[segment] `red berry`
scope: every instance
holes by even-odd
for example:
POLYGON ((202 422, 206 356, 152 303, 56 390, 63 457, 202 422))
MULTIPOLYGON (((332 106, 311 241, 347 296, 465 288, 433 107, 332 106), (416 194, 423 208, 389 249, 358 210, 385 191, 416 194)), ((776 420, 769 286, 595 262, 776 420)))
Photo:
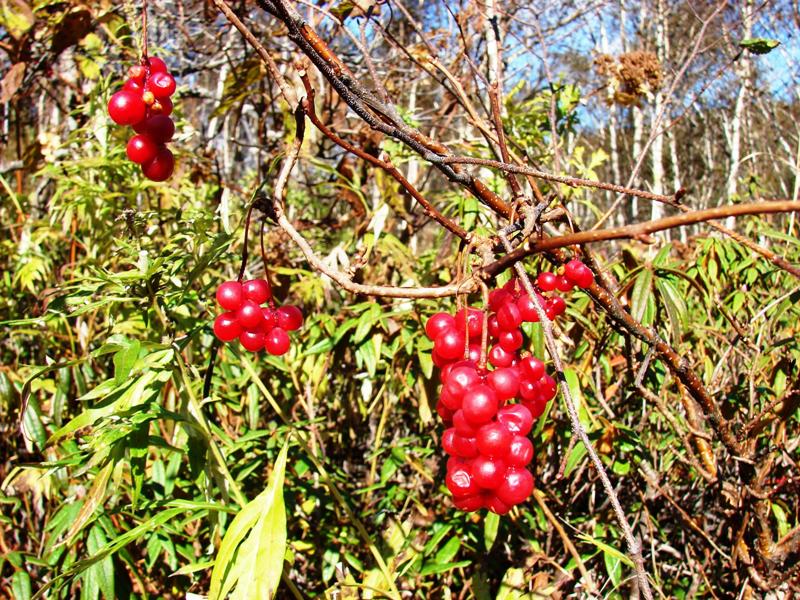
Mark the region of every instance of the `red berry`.
POLYGON ((508 368, 499 368, 488 374, 487 379, 488 383, 495 391, 499 400, 507 400, 515 397, 519 388, 519 377, 514 369, 508 368))
POLYGON ((145 163, 153 160, 159 152, 160 146, 146 134, 136 134, 129 141, 126 148, 126 153, 129 159, 133 162, 139 164, 145 163))
POLYGON ((140 96, 144 93, 144 85, 140 81, 133 79, 128 79, 123 86, 123 90, 131 91, 140 96))
POLYGON ((484 501, 482 495, 477 494, 475 495, 456 497, 453 498, 453 504, 458 509, 467 512, 472 512, 478 510, 484 506, 484 501))
POLYGON ((165 98, 170 96, 175 92, 176 86, 175 80, 172 76, 165 72, 158 72, 153 74, 152 74, 147 83, 147 89, 151 91, 156 98, 165 98))
POLYGON ((472 467, 472 472, 475 483, 482 488, 493 490, 497 488, 503 483, 506 469, 506 466, 501 459, 480 455, 473 460, 472 467))
POLYGON ((279 326, 278 317, 276 311, 269 307, 265 307, 261 309, 264 320, 262 326, 262 327, 266 333, 273 328, 279 326))
POLYGON ((140 121, 144 118, 146 109, 145 104, 140 94, 130 90, 122 90, 113 94, 108 103, 108 111, 109 115, 114 122, 121 125, 131 125, 140 121))
POLYGON ((543 362, 534 356, 527 356, 521 360, 520 365, 524 378, 533 381, 537 381, 545 374, 545 367, 543 362))
POLYGON ((545 309, 546 314, 550 320, 553 320, 562 314, 563 314, 566 309, 566 302, 560 296, 556 296, 548 299, 545 309))
POLYGON ((166 64, 162 59, 155 57, 149 57, 147 60, 151 76, 156 73, 165 73, 169 71, 166 64))
POLYGON ((434 344, 435 351, 443 358, 453 360, 461 357, 464 353, 466 340, 464 334, 453 328, 442 332, 436 338, 434 344))
POLYGON ((264 347, 265 337, 262 331, 254 330, 256 331, 243 331, 240 335, 240 342, 244 348, 252 352, 256 352, 260 350, 264 347))
POLYGON ((303 321, 303 313, 298 307, 291 305, 286 305, 276 309, 278 324, 280 327, 287 331, 293 331, 302 327, 303 321))
POLYGON ((522 322, 522 317, 519 309, 515 303, 509 303, 502 306, 497 313, 498 324, 501 330, 513 330, 518 328, 522 322))
POLYGON ((513 434, 506 429, 501 423, 496 422, 492 422, 484 425, 480 428, 476 437, 477 446, 479 451, 482 455, 494 457, 502 457, 506 455, 509 447, 513 438, 513 434))
POLYGON ((234 340, 239 337, 242 332, 242 328, 233 312, 227 312, 217 316, 214 322, 213 330, 217 338, 224 342, 229 342, 234 340))
POLYGON ((140 65, 132 65, 128 71, 128 75, 130 79, 140 83, 143 82, 147 74, 147 70, 144 66, 140 65))
POLYGON ((456 498, 473 495, 480 491, 468 466, 460 466, 448 471, 446 478, 446 485, 449 490, 456 498))
POLYGON ((481 378, 474 367, 463 365, 455 367, 449 372, 445 386, 444 386, 448 393, 454 397, 459 399, 463 398, 464 393, 473 386, 481 382, 481 378))
POLYGON ((443 332, 455 329, 456 325, 455 319, 447 313, 441 312, 435 314, 428 319, 425 326, 425 331, 428 338, 433 341, 443 332))
POLYGON ((533 417, 529 409, 522 405, 518 404, 502 407, 497 414, 497 421, 506 428, 509 432, 518 436, 525 436, 530 432, 533 422, 533 417))
POLYGON ((564 269, 563 273, 565 277, 574 283, 578 274, 586 267, 580 260, 576 259, 572 259, 564 265, 564 269))
POLYGON ((262 304, 268 300, 271 296, 269 283, 261 278, 256 280, 248 280, 241 285, 246 298, 258 304, 262 304))
POLYGON ((454 456, 456 456, 468 459, 473 458, 479 454, 476 439, 473 437, 469 438, 456 434, 453 440, 453 444, 454 456))
POLYGON ((448 408, 440 401, 438 401, 436 407, 437 413, 441 418, 444 423, 448 426, 452 424, 452 419, 454 414, 453 411, 448 408))
POLYGON ((237 318, 242 326, 245 330, 254 330, 260 327, 264 320, 263 313, 261 307, 251 300, 244 300, 236 313, 237 318))
POLYGON ((162 146, 156 155, 151 161, 142 164, 142 173, 149 179, 156 182, 160 182, 164 181, 170 177, 174 170, 174 156, 170 150, 162 146))
POLYGON ((134 129, 137 133, 145 133, 151 137, 156 143, 165 143, 170 141, 174 135, 175 129, 174 123, 171 118, 163 114, 159 114, 150 117, 140 122, 135 122, 134 129))
POLYGON ((466 419, 463 410, 459 409, 453 415, 453 426, 458 434, 459 435, 466 438, 474 438, 477 433, 477 429, 466 419))
POLYGON ((443 432, 441 442, 443 450, 449 455, 454 456, 455 454, 455 449, 454 445, 456 436, 457 435, 455 429, 451 427, 447 429, 443 432))
POLYGON ((476 342, 469 345, 468 350, 468 359, 476 364, 480 361, 481 351, 481 344, 476 342))
POLYGON ((513 353, 523 345, 523 335, 519 329, 512 329, 514 330, 502 331, 498 338, 498 343, 506 352, 513 353))
POLYGON ((504 503, 512 506, 524 502, 531 494, 534 486, 533 477, 527 469, 521 468, 509 468, 505 476, 504 481, 498 488, 496 493, 498 498, 504 503))
POLYGON ((567 277, 562 275, 562 276, 557 277, 556 282, 556 289, 563 292, 568 292, 572 291, 574 287, 574 283, 567 278, 567 277))
POLYGON ((545 374, 539 381, 539 384, 543 398, 545 402, 549 401, 553 399, 557 393, 558 386, 555 380, 550 376, 545 374))
POLYGON ((491 364, 496 367, 510 367, 515 356, 514 353, 507 352, 498 344, 491 348, 488 354, 488 359, 491 364))
POLYGON ((517 285, 517 279, 512 277, 503 287, 502 289, 512 295, 512 298, 516 298, 518 292, 517 285))
POLYGON ((235 311, 240 308, 244 299, 242 287, 241 283, 237 281, 228 281, 221 284, 216 291, 216 297, 217 301, 222 308, 231 311, 235 311))
POLYGON ((500 329, 496 315, 491 315, 488 320, 488 326, 487 326, 489 337, 495 339, 498 337, 502 330, 500 329))
POLYGON ((513 295, 504 289, 496 289, 489 293, 489 307, 491 311, 496 312, 505 304, 513 300, 513 295))
POLYGON ((536 284, 539 289, 544 292, 548 292, 552 291, 556 289, 556 283, 557 279, 556 275, 551 272, 541 272, 537 277, 536 284))
POLYGON ((156 115, 160 114, 165 116, 169 116, 172 112, 174 106, 172 102, 169 98, 159 98, 150 106, 151 114, 156 115))
POLYGON ((582 289, 585 289, 591 286, 594 282, 594 275, 588 267, 584 265, 584 269, 576 276, 575 281, 576 286, 582 289))
POLYGON ((534 419, 538 419, 545 411, 547 404, 537 386, 535 396, 531 399, 523 399, 522 404, 529 409, 534 419))
MULTIPOLYGON (((517 306, 519 309, 523 321, 532 322, 539 322, 539 316, 533 299, 528 294, 523 294, 517 301, 517 306)), ((541 307, 544 308, 545 304, 545 299, 541 296, 537 294, 541 307)))
POLYGON ((533 458, 534 448, 530 439, 521 435, 517 435, 513 439, 509 447, 505 460, 510 467, 515 467, 524 468, 530 463, 533 458))
POLYGON ((472 338, 478 338, 482 335, 483 313, 479 310, 471 308, 463 308, 456 313, 455 320, 457 329, 472 338))
POLYGON ((438 354, 434 348, 431 356, 433 364, 438 368, 443 368, 449 365, 452 359, 446 359, 442 357, 438 354))
POLYGON ((540 401, 541 393, 537 382, 526 378, 520 379, 519 396, 525 401, 536 402, 540 401))
POLYGON ((498 403, 497 396, 491 388, 484 384, 478 384, 469 389, 463 396, 462 405, 462 409, 465 417, 473 426, 478 426, 488 422, 496 414, 498 407, 498 403))
POLYGON ((279 356, 284 354, 290 349, 290 339, 286 331, 279 327, 275 327, 266 334, 264 345, 267 352, 273 355, 279 356))
POLYGON ((496 496, 492 495, 484 499, 484 506, 494 513, 500 515, 505 515, 510 511, 511 507, 496 496))

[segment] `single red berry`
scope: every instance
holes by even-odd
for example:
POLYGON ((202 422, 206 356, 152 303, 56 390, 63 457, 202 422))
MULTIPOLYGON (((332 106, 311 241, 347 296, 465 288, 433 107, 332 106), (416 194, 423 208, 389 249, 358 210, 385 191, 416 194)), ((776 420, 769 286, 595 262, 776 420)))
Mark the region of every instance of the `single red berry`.
POLYGON ((447 377, 447 381, 444 387, 452 396, 459 399, 463 398, 464 393, 473 386, 481 382, 481 378, 475 368, 470 366, 460 366, 452 368, 447 377))
POLYGON ((562 297, 558 296, 554 296, 548 300, 545 309, 546 314, 550 320, 553 320, 565 312, 566 308, 566 303, 562 297))
POLYGON ((557 279, 556 275, 551 272, 546 271, 539 274, 536 280, 536 284, 539 289, 544 292, 548 292, 552 291, 556 289, 556 283, 557 279))
POLYGON ((496 422, 492 422, 484 425, 480 428, 476 437, 477 446, 480 454, 492 457, 505 457, 514 435, 506 429, 501 423, 496 422))
POLYGON ((474 438, 477 433, 477 428, 470 423, 466 418, 462 409, 459 409, 453 415, 453 426, 458 434, 459 435, 466 438, 474 438))
POLYGON ((163 98, 170 97, 175 92, 176 86, 175 79, 167 73, 163 72, 158 72, 153 74, 152 74, 147 83, 147 89, 151 91, 156 98, 163 98))
POLYGON ((475 482, 471 470, 466 466, 461 466, 448 471, 446 478, 446 485, 449 490, 456 498, 473 495, 478 493, 480 489, 475 482))
POLYGON ((142 120, 145 116, 146 107, 141 95, 131 90, 122 90, 112 95, 108 103, 108 111, 109 115, 114 122, 121 125, 131 125, 142 120))
POLYGON ((503 482, 505 478, 506 466, 503 460, 486 456, 480 455, 472 461, 472 472, 475 483, 482 488, 493 490, 497 489, 503 482))
POLYGON ((479 342, 469 344, 468 351, 468 359, 476 364, 480 361, 481 353, 481 346, 479 342))
POLYGON ((539 385, 542 393, 543 398, 545 402, 549 401, 553 399, 557 393, 558 386, 555 380, 550 376, 545 374, 539 381, 539 385))
POLYGON ((507 352, 498 344, 491 348, 488 354, 488 359, 491 364, 496 367, 510 367, 515 357, 514 353, 507 352))
POLYGON ((150 56, 147 60, 151 76, 156 73, 168 73, 168 68, 166 64, 162 59, 155 57, 150 56))
POLYGON ((515 303, 507 303, 500 308, 497 313, 498 324, 501 330, 513 330, 518 328, 522 322, 522 317, 519 309, 515 303))
MULTIPOLYGON (((523 294, 517 301, 517 307, 519 308, 522 319, 527 322, 539 322, 539 316, 533 299, 527 294, 523 294)), ((542 296, 537 294, 541 306, 544 310, 545 300, 542 296)))
POLYGON ((222 308, 231 311, 236 311, 241 307, 244 297, 241 283, 237 281, 228 281, 221 284, 216 291, 216 297, 217 301, 222 308))
POLYGON ((291 305, 278 307, 276 310, 279 326, 287 331, 293 331, 302 327, 303 321, 303 313, 298 307, 291 305))
POLYGON ((244 348, 252 352, 257 352, 264 347, 265 338, 264 333, 258 330, 252 331, 243 331, 240 335, 240 342, 244 348))
POLYGON ((488 384, 493 388, 499 400, 508 400, 515 397, 519 389, 519 377, 515 369, 508 368, 498 368, 488 374, 487 379, 488 384))
POLYGON ((266 335, 264 344, 267 352, 273 355, 279 356, 284 354, 289 350, 291 343, 287 332, 279 327, 275 327, 266 335))
POLYGON ((557 277, 556 282, 556 289, 562 292, 571 292, 574 288, 574 283, 567 278, 567 277, 562 275, 557 277))
POLYGON ((277 314, 275 310, 269 307, 262 307, 262 313, 264 320, 262 325, 262 329, 267 332, 273 328, 279 326, 278 318, 277 314))
POLYGON ((158 143, 165 143, 170 141, 174 135, 175 129, 174 123, 171 118, 163 114, 159 114, 150 117, 140 122, 135 122, 134 129, 137 133, 145 133, 158 143))
POLYGON ((254 280, 248 280, 241 285, 246 298, 258 304, 262 304, 268 300, 271 296, 269 283, 262 279, 258 279, 254 280))
POLYGON ((529 399, 523 398, 522 403, 525 407, 529 409, 534 419, 538 419, 544 412, 547 406, 547 402, 543 398, 542 394, 537 384, 535 384, 536 393, 533 398, 529 399))
POLYGON ((577 287, 581 289, 585 289, 591 286, 594 282, 594 275, 589 267, 584 265, 584 269, 577 275, 574 281, 577 287))
POLYGON ((140 65, 132 65, 128 70, 128 75, 130 79, 135 81, 141 83, 143 82, 147 74, 147 70, 144 66, 140 65))
POLYGON ((530 432, 533 422, 533 417, 529 409, 522 405, 518 404, 502 407, 498 412, 497 417, 497 422, 502 425, 511 433, 520 436, 525 436, 530 432))
POLYGON ((145 134, 136 134, 129 141, 126 148, 126 153, 129 159, 133 162, 139 164, 150 162, 155 158, 159 151, 160 147, 152 138, 145 134))
POLYGON ((457 367, 470 367, 476 370, 477 366, 477 363, 471 360, 459 360, 452 362, 450 362, 443 367, 440 374, 441 383, 446 384, 449 377, 453 370, 457 367))
POLYGON ((434 344, 435 351, 443 358, 453 360, 461 357, 464 353, 466 340, 464 334, 453 328, 442 332, 436 338, 434 344))
POLYGON ((436 407, 437 413, 445 424, 448 426, 452 424, 452 419, 454 414, 453 411, 448 408, 440 401, 438 401, 436 407))
POLYGON ((527 356, 521 360, 520 365, 524 378, 533 381, 537 381, 545 374, 545 366, 543 362, 534 356, 527 356))
POLYGON ((467 459, 473 458, 478 455, 478 451, 476 438, 472 437, 473 438, 464 437, 456 434, 453 440, 453 447, 454 451, 453 455, 467 459))
POLYGON ((438 354, 434 348, 431 355, 432 361, 435 367, 442 369, 451 363, 452 359, 446 359, 442 357, 438 354))
POLYGON ((123 86, 123 90, 129 91, 141 96, 145 90, 144 86, 142 82, 134 79, 128 79, 123 86))
POLYGON ((501 288, 510 294, 511 294, 512 299, 516 298, 518 293, 517 279, 513 277, 501 288))
POLYGON ((157 98, 153 103, 150 108, 152 114, 155 115, 161 114, 159 115, 169 116, 173 111, 174 106, 172 102, 169 98, 157 98))
POLYGON ((505 459, 509 467, 513 467, 524 468, 530 463, 533 458, 534 450, 533 445, 530 439, 521 435, 516 435, 513 439, 509 446, 508 452, 505 459))
POLYGON ((488 386, 484 384, 478 384, 469 389, 463 396, 462 405, 462 409, 465 417, 473 426, 478 426, 488 422, 496 414, 498 407, 498 401, 497 396, 493 390, 488 386))
POLYGON ((251 300, 244 300, 237 311, 237 318, 242 326, 246 330, 255 330, 261 326, 264 319, 262 310, 260 306, 251 300))
POLYGON ((483 314, 480 310, 472 308, 463 308, 456 313, 455 320, 457 329, 472 338, 478 338, 482 335, 483 314))
POLYGON ((229 342, 238 338, 242 332, 242 328, 233 312, 228 312, 218 315, 214 321, 213 330, 216 336, 220 341, 229 342))
POLYGON ((429 318, 425 325, 425 330, 427 337, 434 342, 438 336, 444 332, 455 329, 456 323, 454 317, 447 313, 441 312, 435 314, 429 318))
POLYGON ((508 513, 512 507, 505 503, 496 496, 494 494, 484 498, 484 506, 494 513, 500 515, 504 515, 508 513))
POLYGON ((443 432, 441 442, 443 450, 449 455, 453 456, 456 454, 454 445, 456 436, 457 435, 455 429, 451 427, 447 429, 443 432))
POLYGON ((500 328, 498 323, 497 316, 493 314, 489 317, 487 326, 488 332, 490 338, 497 339, 502 330, 500 328))
POLYGON ((512 353, 522 347, 524 339, 522 334, 519 329, 502 331, 498 339, 499 345, 507 352, 512 353))
POLYGON ((160 182, 164 181, 170 177, 174 170, 174 156, 170 150, 162 146, 154 158, 148 162, 142 164, 142 173, 149 179, 156 182, 160 182))
POLYGON ((479 494, 474 495, 457 497, 453 497, 453 505, 459 510, 467 512, 473 512, 483 507, 484 503, 483 496, 479 494))
POLYGON ((522 503, 529 497, 533 490, 534 484, 533 477, 527 469, 521 468, 509 468, 506 473, 504 481, 498 488, 496 492, 498 498, 504 503, 512 506, 522 503))
POLYGON ((578 275, 587 267, 580 260, 576 259, 572 259, 565 264, 563 273, 566 278, 572 282, 575 283, 578 275))
POLYGON ((491 311, 496 312, 505 304, 513 300, 513 295, 503 288, 493 290, 489 295, 489 307, 491 311))

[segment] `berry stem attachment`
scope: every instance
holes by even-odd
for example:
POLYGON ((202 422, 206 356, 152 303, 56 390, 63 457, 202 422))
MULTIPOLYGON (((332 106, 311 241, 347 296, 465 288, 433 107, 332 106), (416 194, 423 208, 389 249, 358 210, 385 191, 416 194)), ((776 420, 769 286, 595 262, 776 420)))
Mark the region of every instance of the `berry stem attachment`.
POLYGON ((479 357, 478 368, 479 372, 483 372, 486 370, 486 366, 488 354, 488 330, 489 308, 489 292, 488 287, 483 280, 479 279, 477 280, 481 287, 483 304, 482 317, 481 344, 480 359, 479 357))
POLYGON ((255 203, 254 201, 257 190, 250 202, 246 216, 245 223, 243 246, 241 256, 241 263, 237 278, 240 283, 243 279, 248 259, 248 240, 252 213, 255 203))

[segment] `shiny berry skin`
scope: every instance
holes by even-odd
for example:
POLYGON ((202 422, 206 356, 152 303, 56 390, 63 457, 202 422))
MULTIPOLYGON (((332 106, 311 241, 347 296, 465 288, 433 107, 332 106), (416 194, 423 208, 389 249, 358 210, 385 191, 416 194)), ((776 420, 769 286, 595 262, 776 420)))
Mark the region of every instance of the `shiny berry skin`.
POLYGON ((456 498, 473 495, 478 493, 480 489, 475 482, 471 470, 466 466, 460 466, 448 471, 445 482, 448 489, 456 498))
POLYGON ((464 353, 466 340, 464 334, 458 331, 455 328, 444 331, 437 336, 434 343, 434 349, 441 357, 449 360, 453 360, 461 357, 464 353))
POLYGON ((258 279, 254 280, 248 280, 242 284, 243 293, 247 299, 251 300, 257 304, 262 304, 268 300, 271 296, 269 283, 262 279, 258 279))
POLYGON ((510 445, 513 439, 513 434, 506 429, 503 425, 497 422, 492 422, 484 425, 480 428, 476 437, 477 446, 480 454, 487 456, 501 458, 507 454, 510 445))
POLYGON ((474 367, 466 366, 456 366, 449 372, 445 386, 446 391, 456 398, 461 399, 467 390, 481 382, 481 378, 474 367))
POLYGON ((545 402, 552 400, 556 396, 558 387, 556 382, 550 375, 545 375, 539 380, 539 384, 543 398, 545 402))
POLYGON ((527 356, 521 360, 520 365, 524 378, 534 381, 538 381, 545 373, 545 367, 543 362, 534 356, 527 356))
POLYGON ((519 389, 519 377, 515 369, 508 368, 498 368, 488 374, 487 379, 489 386, 493 388, 499 400, 507 400, 515 397, 519 389))
POLYGON ((143 82, 147 74, 147 69, 142 65, 134 65, 129 68, 128 73, 128 77, 132 80, 141 83, 143 82))
POLYGON ((447 313, 441 312, 435 314, 429 318, 425 325, 425 331, 428 338, 433 341, 441 334, 446 331, 452 330, 456 328, 456 322, 453 316, 452 316, 447 313))
POLYGON ((484 506, 484 500, 482 495, 477 494, 473 495, 453 498, 453 505, 459 510, 467 512, 472 512, 478 510, 484 506))
POLYGON ((572 291, 574 287, 574 283, 564 276, 559 276, 556 280, 556 289, 562 292, 568 292, 572 291))
POLYGON ((566 309, 566 302, 560 296, 556 296, 549 299, 545 308, 545 312, 550 320, 553 320, 562 314, 563 314, 566 309))
POLYGON ((521 435, 517 435, 513 439, 509 446, 505 459, 508 466, 513 467, 524 468, 532 461, 534 452, 533 444, 530 439, 521 435))
POLYGON ((514 299, 518 293, 517 284, 517 278, 512 278, 501 288, 511 294, 514 299))
POLYGON ((513 295, 504 289, 496 289, 489 293, 489 307, 491 311, 496 312, 506 303, 513 301, 513 295))
POLYGON ((576 281, 576 277, 587 267, 581 261, 577 259, 572 259, 564 265, 564 269, 563 273, 565 277, 574 283, 576 281))
POLYGON ((441 369, 446 367, 451 363, 452 359, 446 359, 442 357, 438 354, 435 349, 432 351, 431 358, 433 363, 436 367, 441 369))
POLYGON ((456 433, 455 428, 452 427, 445 430, 442 435, 441 444, 444 451, 449 455, 453 456, 456 454, 455 447, 455 443, 456 433))
POLYGON ((126 148, 126 154, 131 161, 138 164, 146 163, 153 160, 159 152, 160 146, 151 138, 144 134, 136 134, 129 141, 126 148))
POLYGON ((514 353, 507 352, 498 344, 491 348, 488 354, 488 359, 491 364, 496 367, 510 367, 515 357, 514 353))
POLYGON ((141 122, 136 122, 133 129, 138 133, 145 133, 151 137, 156 143, 165 143, 170 141, 174 135, 175 129, 174 123, 170 117, 162 114, 159 114, 148 118, 141 122))
POLYGON ((499 345, 507 352, 512 353, 519 349, 523 344, 524 340, 521 331, 518 329, 512 329, 514 330, 502 331, 498 338, 499 345))
POLYGON ((490 338, 497 338, 502 331, 499 326, 497 316, 493 314, 489 318, 487 327, 490 338))
POLYGON ((539 289, 544 292, 549 292, 555 290, 556 286, 557 276, 551 272, 543 272, 538 275, 536 280, 536 284, 539 289))
POLYGON ((260 306, 251 300, 244 300, 236 313, 240 323, 245 330, 254 330, 261 326, 264 320, 262 310, 260 306))
POLYGON ((261 327, 264 329, 265 333, 275 327, 279 326, 278 317, 276 311, 268 307, 262 308, 262 313, 264 320, 261 327))
MULTIPOLYGON (((519 309, 523 321, 530 322, 539 322, 539 316, 533 299, 528 295, 524 293, 517 301, 517 306, 519 309)), ((540 305, 543 309, 545 305, 545 301, 543 297, 539 296, 540 305)))
POLYGON ((454 453, 453 455, 467 459, 476 457, 479 453, 476 438, 469 438, 462 436, 456 434, 453 440, 453 447, 454 453))
POLYGON ((464 415, 463 410, 457 410, 453 415, 453 427, 460 436, 467 438, 474 438, 477 433, 477 428, 468 421, 464 415))
POLYGON ((235 313, 231 312, 227 312, 217 316, 214 322, 213 329, 215 335, 220 341, 229 342, 238 338, 242 332, 242 328, 237 319, 235 313))
POLYGON ((463 396, 462 407, 464 415, 469 423, 476 427, 490 421, 497 411, 498 407, 497 395, 489 386, 482 384, 471 387, 463 396))
POLYGON ((477 362, 470 360, 459 360, 454 362, 450 362, 441 369, 440 378, 443 384, 446 384, 450 375, 455 368, 460 367, 468 367, 473 369, 477 369, 477 362))
POLYGON ((265 339, 263 332, 255 330, 257 331, 243 331, 239 338, 241 343, 244 348, 252 352, 257 352, 263 348, 265 339))
POLYGON ((228 281, 221 284, 216 291, 216 299, 219 305, 224 309, 228 311, 235 311, 240 308, 244 300, 244 296, 241 283, 237 281, 228 281))
POLYGON ((147 89, 151 91, 156 98, 161 98, 170 97, 175 92, 176 86, 175 79, 167 73, 159 72, 151 75, 147 83, 147 89))
POLYGON ((538 384, 535 396, 533 399, 523 399, 522 401, 523 405, 529 409, 534 419, 538 419, 544 412, 547 406, 547 402, 543 398, 541 393, 538 389, 538 384))
POLYGON ((506 466, 503 460, 480 455, 473 460, 472 465, 472 472, 475 483, 481 488, 495 490, 503 483, 505 477, 506 466))
POLYGON ((492 495, 485 499, 484 506, 494 513, 500 515, 504 515, 508 513, 512 507, 505 503, 496 496, 492 495))
POLYGON ((522 468, 509 468, 506 473, 503 483, 497 489, 496 494, 499 499, 506 504, 514 506, 521 503, 528 499, 533 490, 534 483, 532 474, 526 469, 522 468))
POLYGON ((139 81, 132 79, 128 79, 123 86, 123 90, 129 91, 133 92, 138 95, 141 96, 144 91, 144 85, 139 81))
POLYGON ((276 310, 279 327, 287 331, 293 331, 302 327, 303 321, 303 316, 302 312, 298 307, 291 305, 278 307, 276 310))
POLYGON ((538 382, 524 378, 520 380, 519 395, 524 401, 535 402, 541 402, 541 393, 538 382))
POLYGON ((477 364, 479 362, 481 354, 481 347, 480 343, 471 343, 468 348, 468 359, 473 362, 477 364))
POLYGON ((445 425, 452 425, 452 419, 454 414, 453 411, 448 408, 440 401, 438 401, 436 407, 437 413, 445 424, 445 425))
POLYGON ((265 339, 264 346, 267 352, 273 355, 278 356, 285 354, 289 349, 291 344, 288 333, 280 327, 275 327, 266 334, 265 339))
POLYGON ((108 103, 108 111, 109 115, 114 122, 121 125, 131 125, 140 121, 145 118, 146 107, 140 94, 130 90, 122 90, 112 95, 108 103))
POLYGON ((585 289, 591 286, 594 282, 594 275, 591 270, 586 265, 582 265, 583 269, 575 276, 573 280, 578 288, 585 289))
POLYGON ((482 335, 483 314, 480 310, 469 308, 464 308, 456 313, 455 320, 457 329, 472 338, 478 338, 482 335))
POLYGON ((461 407, 461 396, 457 397, 452 394, 445 388, 443 388, 440 393, 439 400, 442 403, 449 409, 452 411, 458 411, 461 407))
POLYGON ((170 150, 162 146, 156 155, 151 161, 142 164, 142 173, 149 179, 156 182, 160 182, 164 181, 170 177, 174 170, 174 156, 170 150))
POLYGON ((522 317, 519 309, 515 303, 509 303, 502 306, 497 313, 498 324, 501 330, 513 330, 518 328, 522 322, 522 317))
POLYGON ((497 421, 511 433, 520 436, 526 436, 531 430, 533 423, 533 417, 529 409, 519 403, 501 408, 497 414, 497 421))
POLYGON ((168 98, 158 98, 153 103, 150 108, 151 114, 155 115, 159 115, 169 116, 173 111, 174 106, 172 101, 168 98))
POLYGON ((151 74, 152 75, 156 73, 167 73, 168 69, 166 63, 162 59, 155 57, 150 56, 147 61, 149 69, 151 74))

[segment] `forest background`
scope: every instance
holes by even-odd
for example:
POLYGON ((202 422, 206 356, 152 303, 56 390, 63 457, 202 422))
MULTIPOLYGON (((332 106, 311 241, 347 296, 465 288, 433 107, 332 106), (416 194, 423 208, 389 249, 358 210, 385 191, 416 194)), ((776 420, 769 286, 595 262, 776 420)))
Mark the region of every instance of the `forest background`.
MULTIPOLYGON (((276 521, 247 528, 278 543, 284 507, 286 549, 251 571, 281 578, 279 597, 558 598, 572 597, 779 598, 798 591, 799 552, 800 252, 796 206, 800 195, 800 13, 790 0, 382 1, 329 2, 149 0, 148 44, 176 75, 176 173, 166 184, 150 183, 125 157, 126 133, 107 118, 106 104, 142 51, 142 2, 1 0, 0 5, 0 228, 0 428, 0 595, 17 598, 184 598, 218 592, 249 555, 226 546, 234 517, 247 504, 276 521), (598 286, 570 297, 566 316, 552 330, 570 400, 562 392, 533 429, 535 495, 507 516, 456 511, 444 486, 436 376, 423 323, 435 311, 455 309, 455 297, 424 290, 459 287, 466 271, 488 268, 458 231, 492 241, 517 206, 547 208, 531 225, 537 236, 567 241, 522 260, 532 276, 578 253, 597 274, 598 286), (236 276, 244 248, 249 247, 248 277, 265 274, 256 234, 264 222, 265 255, 276 297, 303 307, 307 321, 282 359, 223 347, 204 394, 218 283, 236 276), (257 190, 286 208, 283 225, 256 212, 249 243, 242 236, 247 206, 257 190), (569 235, 667 220, 576 246, 569 235), (500 162, 460 165, 461 180, 441 156, 500 162), (417 289, 411 300, 365 286, 417 289), (578 431, 586 433, 606 475, 596 469, 578 431), (372 127, 378 104, 392 107, 372 127), (412 188, 436 210, 424 209, 412 188)), ((535 355, 546 357, 546 334, 538 324, 527 329, 535 355)), ((487 272, 503 284, 511 272, 490 266, 505 253, 495 245, 487 272)), ((459 300, 481 305, 480 292, 459 300)))

